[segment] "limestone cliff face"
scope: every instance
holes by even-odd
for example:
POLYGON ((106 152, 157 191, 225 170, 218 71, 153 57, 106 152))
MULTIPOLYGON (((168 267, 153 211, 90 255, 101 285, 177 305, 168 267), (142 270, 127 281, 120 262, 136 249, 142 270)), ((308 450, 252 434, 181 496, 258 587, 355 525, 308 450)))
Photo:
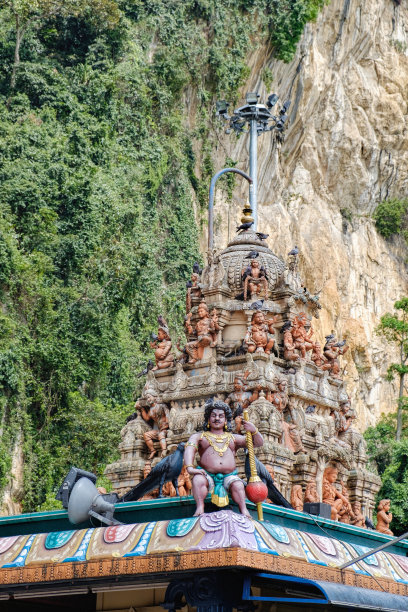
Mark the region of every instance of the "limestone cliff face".
MULTIPOLYGON (((362 429, 375 423, 381 413, 395 409, 396 388, 384 379, 388 363, 396 356, 373 332, 381 315, 392 309, 394 301, 407 294, 406 250, 402 244, 386 242, 376 231, 371 216, 380 201, 389 197, 406 197, 408 192, 408 139, 407 120, 408 78, 408 7, 404 1, 399 7, 391 0, 332 0, 319 16, 317 22, 306 27, 295 58, 289 65, 270 59, 264 48, 256 49, 251 56, 251 78, 243 91, 258 90, 264 97, 268 92, 260 76, 265 67, 272 72, 274 79, 270 89, 292 100, 289 128, 283 146, 277 146, 268 132, 259 138, 259 229, 270 234, 269 247, 282 258, 296 243, 301 251, 300 272, 310 292, 321 291, 322 310, 319 320, 314 323, 316 334, 321 340, 332 331, 349 342, 350 350, 343 359, 344 376, 360 419, 356 426, 362 429)), ((246 197, 246 186, 239 184, 234 195, 234 204, 227 204, 219 192, 216 213, 216 243, 220 248, 233 235, 240 208, 246 197)), ((218 160, 223 163, 225 153, 238 161, 238 166, 246 170, 248 137, 221 136, 218 160)))

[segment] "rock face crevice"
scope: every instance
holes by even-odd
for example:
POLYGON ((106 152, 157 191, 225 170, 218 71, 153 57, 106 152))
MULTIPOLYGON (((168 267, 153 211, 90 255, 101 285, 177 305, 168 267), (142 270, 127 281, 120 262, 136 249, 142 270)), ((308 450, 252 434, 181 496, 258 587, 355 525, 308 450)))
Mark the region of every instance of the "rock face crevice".
MULTIPOLYGON (((396 358, 392 350, 374 332, 381 315, 391 310, 395 301, 407 293, 406 247, 400 240, 386 241, 377 233, 371 216, 377 205, 386 198, 402 198, 408 195, 408 131, 407 127, 408 73, 408 7, 389 0, 332 0, 320 14, 316 22, 306 27, 295 57, 289 65, 270 58, 265 48, 259 48, 250 55, 251 77, 241 92, 258 90, 264 98, 268 93, 261 78, 263 68, 268 68, 274 78, 271 88, 283 98, 291 97, 290 122, 283 145, 278 145, 268 132, 259 138, 258 182, 259 229, 270 234, 269 245, 282 259, 296 243, 300 250, 300 273, 311 293, 319 291, 323 308, 319 320, 314 327, 320 339, 332 331, 348 340, 351 348, 345 359, 346 365, 344 373, 359 418, 358 427, 364 429, 377 421, 381 413, 395 410, 396 388, 384 379, 388 363, 396 358)), ((240 183, 235 190, 233 204, 226 202, 221 192, 217 194, 216 244, 220 246, 233 237, 239 210, 246 198, 246 185, 240 183)), ((238 167, 247 170, 248 136, 236 140, 226 135, 221 137, 217 162, 222 165, 225 154, 238 161, 238 167)))

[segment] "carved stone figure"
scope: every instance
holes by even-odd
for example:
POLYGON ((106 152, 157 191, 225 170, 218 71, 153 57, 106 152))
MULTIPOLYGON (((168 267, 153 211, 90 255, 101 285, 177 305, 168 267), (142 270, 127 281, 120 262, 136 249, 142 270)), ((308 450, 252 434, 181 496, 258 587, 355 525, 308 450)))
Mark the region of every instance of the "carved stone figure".
POLYGON ((319 342, 315 342, 313 346, 311 356, 311 360, 315 363, 316 367, 323 369, 324 369, 323 365, 327 362, 321 351, 321 345, 319 342))
POLYGON ((183 497, 191 495, 192 486, 190 476, 185 465, 184 465, 181 473, 178 479, 179 497, 183 497))
MULTIPOLYGON (((156 489, 151 491, 147 494, 145 495, 140 499, 142 500, 140 501, 153 499, 158 497, 158 493, 159 493, 158 489, 156 489)), ((150 461, 146 461, 144 466, 143 475, 143 479, 148 478, 146 477, 150 474, 152 467, 151 463, 150 461)))
POLYGON ((347 503, 343 503, 338 513, 338 520, 343 523, 350 524, 355 517, 354 516, 353 510, 349 501, 349 495, 347 487, 344 481, 341 484, 343 497, 347 500, 347 503))
POLYGON ((298 361, 300 357, 295 349, 295 345, 293 340, 291 328, 292 328, 292 321, 288 321, 284 323, 281 329, 283 336, 284 355, 284 359, 291 361, 298 361))
MULTIPOLYGON (((234 391, 228 395, 225 401, 235 412, 240 406, 243 409, 247 408, 252 402, 258 399, 260 388, 256 387, 252 392, 248 390, 248 385, 245 383, 250 373, 247 369, 242 376, 236 376, 234 379, 234 391)), ((242 423, 242 415, 238 415, 234 417, 236 429, 237 433, 241 431, 242 423)))
POLYGON ((290 502, 293 508, 298 511, 303 511, 303 497, 302 486, 297 484, 296 484, 292 486, 290 501, 290 502))
POLYGON ((186 303, 186 314, 190 313, 192 306, 192 298, 193 296, 197 297, 201 297, 201 290, 199 286, 200 274, 194 271, 191 275, 191 280, 187 282, 186 303))
MULTIPOLYGON (((265 466, 271 477, 274 482, 275 480, 275 472, 273 467, 267 464, 266 466, 265 466)), ((269 503, 273 504, 274 503, 271 499, 267 498, 265 503, 269 503)))
POLYGON ((354 517, 351 522, 352 524, 356 526, 365 528, 365 518, 361 511, 361 503, 357 501, 355 501, 352 505, 353 513, 354 517))
POLYGON ((217 344, 217 333, 220 328, 218 322, 217 312, 215 308, 209 313, 206 303, 203 300, 199 305, 197 310, 198 318, 194 328, 191 323, 191 312, 186 317, 185 321, 186 335, 195 335, 198 339, 186 343, 185 350, 188 355, 188 359, 189 363, 194 363, 202 359, 205 347, 215 347, 217 344))
POLYGON ((331 520, 338 520, 339 513, 343 506, 344 505, 351 510, 351 505, 347 498, 337 490, 334 484, 337 480, 338 472, 337 468, 329 466, 325 470, 323 476, 323 486, 322 499, 323 503, 328 503, 331 507, 331 520))
MULTIPOLYGON (((229 504, 228 490, 244 516, 250 516, 245 504, 245 489, 242 480, 238 477, 235 457, 237 449, 246 447, 246 436, 231 433, 231 427, 232 415, 230 407, 222 401, 211 399, 206 402, 204 416, 204 432, 193 434, 189 439, 185 448, 184 461, 188 472, 192 477, 192 488, 197 507, 195 517, 204 513, 204 501, 209 491, 212 493, 212 502, 221 508, 229 504), (196 469, 193 465, 194 456, 197 451, 200 457, 200 463, 196 469)), ((252 423, 244 420, 243 425, 246 431, 252 432, 254 447, 259 447, 263 445, 263 438, 252 423)))
POLYGON ((169 410, 166 404, 160 402, 157 393, 152 390, 146 390, 146 400, 149 407, 142 406, 139 399, 135 405, 135 409, 140 411, 142 419, 152 428, 142 434, 149 452, 149 459, 152 459, 156 454, 153 441, 159 440, 161 451, 161 457, 166 456, 167 444, 166 438, 169 425, 168 418, 169 414, 169 410))
POLYGON ((316 482, 313 480, 307 484, 304 497, 304 503, 315 503, 319 502, 319 499, 317 491, 316 482))
POLYGON ((384 499, 379 502, 377 510, 377 521, 376 530, 382 533, 389 535, 394 535, 389 526, 393 518, 393 516, 390 510, 390 503, 391 503, 389 499, 384 499))
POLYGON ((334 424, 336 432, 336 437, 335 441, 342 446, 350 448, 350 444, 347 442, 345 434, 350 428, 352 424, 353 419, 355 419, 355 415, 350 415, 349 412, 351 407, 350 402, 350 397, 346 401, 342 402, 339 409, 331 411, 331 415, 334 420, 334 424))
POLYGON ((340 378, 340 369, 339 356, 345 354, 349 348, 345 341, 337 342, 336 338, 332 335, 326 337, 326 343, 323 352, 326 359, 326 363, 321 368, 329 371, 331 375, 335 378, 340 378))
POLYGON ((281 415, 282 438, 281 443, 295 453, 302 452, 305 450, 303 446, 298 428, 293 417, 293 410, 291 406, 288 406, 288 400, 287 381, 283 378, 275 378, 276 391, 272 392, 268 390, 266 397, 277 409, 281 415), (291 420, 290 422, 286 420, 284 413, 287 408, 288 410, 288 416, 291 420))
POLYGON ((248 328, 245 338, 245 343, 247 344, 249 353, 260 352, 265 352, 266 354, 270 354, 275 342, 271 336, 275 333, 274 327, 273 327, 277 319, 277 315, 268 320, 266 320, 264 313, 260 311, 256 311, 251 318, 251 324, 248 328))
POLYGON ((244 300, 248 300, 248 294, 251 299, 256 299, 257 296, 262 296, 267 299, 268 291, 268 284, 266 272, 257 259, 251 259, 249 266, 243 271, 244 295, 244 300))
POLYGON ((171 352, 172 344, 169 334, 168 327, 164 318, 160 316, 159 319, 161 324, 159 324, 156 340, 150 343, 151 348, 155 349, 155 357, 156 365, 152 370, 164 369, 174 365, 174 357, 171 352))
POLYGON ((299 351, 301 357, 304 358, 306 357, 306 353, 313 348, 313 343, 311 339, 313 332, 312 326, 307 332, 305 325, 307 324, 307 318, 306 313, 302 312, 295 316, 292 325, 291 333, 295 349, 299 351))
POLYGON ((294 291, 299 292, 302 287, 302 282, 299 276, 298 272, 298 268, 297 255, 293 256, 290 256, 288 260, 287 267, 284 272, 284 284, 294 291))

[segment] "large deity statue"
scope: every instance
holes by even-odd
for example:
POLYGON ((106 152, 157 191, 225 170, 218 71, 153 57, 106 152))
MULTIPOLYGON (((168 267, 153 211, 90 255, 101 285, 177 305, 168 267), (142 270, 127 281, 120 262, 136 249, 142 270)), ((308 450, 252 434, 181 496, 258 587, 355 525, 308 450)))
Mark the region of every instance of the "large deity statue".
POLYGON ((277 319, 277 315, 268 320, 266 320, 264 313, 260 311, 256 311, 252 316, 251 320, 251 324, 248 328, 245 338, 245 342, 248 348, 248 353, 261 352, 265 352, 266 354, 270 354, 275 342, 271 335, 275 333, 274 327, 273 327, 277 319))
POLYGON ((140 412, 143 419, 152 429, 142 434, 149 452, 149 460, 153 458, 156 454, 154 446, 154 440, 159 440, 162 458, 166 455, 167 445, 166 438, 169 425, 168 420, 169 410, 166 404, 160 402, 156 391, 147 389, 146 394, 147 407, 142 406, 139 399, 135 405, 135 410, 140 412))
MULTIPOLYGON (((230 492, 233 499, 238 505, 241 513, 246 516, 250 516, 245 503, 245 490, 243 481, 239 478, 235 459, 236 451, 246 446, 246 436, 231 433, 232 415, 230 407, 222 401, 211 399, 206 402, 205 407, 203 432, 193 434, 189 439, 185 448, 184 461, 188 472, 192 477, 192 488, 197 507, 194 516, 198 516, 204 512, 204 501, 209 491, 213 503, 221 508, 229 504, 228 492, 230 492), (197 451, 199 455, 199 463, 195 468, 193 462, 197 451)), ((254 425, 247 421, 243 420, 244 429, 252 433, 254 446, 259 447, 263 445, 263 438, 254 425)))
POLYGON ((191 312, 186 316, 185 323, 186 335, 195 335, 198 339, 188 342, 184 348, 188 356, 189 363, 194 363, 202 359, 204 354, 205 347, 215 347, 217 344, 217 333, 220 328, 218 322, 217 310, 214 308, 210 314, 206 303, 203 300, 199 305, 197 310, 198 318, 194 328, 191 322, 192 313, 191 312))
POLYGON ((159 325, 157 335, 154 341, 150 343, 151 348, 155 349, 155 357, 156 365, 152 370, 163 369, 174 365, 174 357, 171 352, 172 345, 167 324, 163 317, 159 315, 159 325))

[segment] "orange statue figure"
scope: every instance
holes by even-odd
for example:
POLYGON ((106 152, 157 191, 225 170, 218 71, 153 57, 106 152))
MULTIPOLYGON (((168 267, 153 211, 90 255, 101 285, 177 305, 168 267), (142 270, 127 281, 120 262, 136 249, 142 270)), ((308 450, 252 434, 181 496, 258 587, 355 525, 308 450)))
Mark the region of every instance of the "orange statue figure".
POLYGON ((335 337, 332 334, 326 337, 326 343, 323 352, 326 359, 326 363, 322 367, 323 370, 328 370, 332 376, 336 378, 340 378, 340 369, 339 356, 345 354, 349 348, 345 341, 337 342, 335 337))
POLYGON ((264 313, 260 311, 256 311, 252 316, 251 320, 251 324, 248 328, 245 338, 245 343, 247 344, 249 353, 260 352, 265 352, 266 354, 270 354, 275 342, 271 336, 275 333, 273 326, 276 322, 277 318, 276 314, 272 319, 266 320, 264 313))
POLYGON ((338 520, 339 513, 343 506, 344 505, 351 510, 351 505, 347 498, 337 490, 334 484, 337 480, 338 472, 337 468, 329 466, 325 470, 323 476, 323 492, 322 499, 323 503, 328 503, 331 507, 331 520, 338 520))
POLYGON ((353 510, 349 500, 349 495, 347 487, 344 481, 341 483, 342 489, 342 493, 343 497, 347 500, 347 503, 343 503, 343 504, 338 513, 338 520, 343 523, 350 524, 353 519, 355 518, 353 510))
POLYGON ((243 272, 242 276, 244 284, 244 299, 246 302, 249 293, 250 299, 256 299, 256 297, 262 295, 266 300, 268 293, 268 285, 266 272, 263 266, 262 267, 257 259, 251 259, 250 264, 243 272))
POLYGON ((149 344, 151 348, 155 349, 155 357, 156 365, 152 370, 164 369, 174 365, 174 355, 171 353, 172 345, 167 324, 163 317, 159 316, 159 326, 156 339, 149 344))
MULTIPOLYGON (((142 497, 141 500, 148 500, 153 499, 158 497, 158 493, 159 493, 158 489, 156 489, 151 491, 147 494, 142 497)), ((152 468, 151 463, 150 461, 146 461, 144 466, 143 475, 143 479, 147 478, 147 477, 150 473, 152 468)))
POLYGON ((141 406, 139 399, 135 405, 135 410, 139 410, 144 421, 150 425, 151 429, 142 434, 149 452, 149 460, 153 458, 156 454, 153 441, 159 440, 161 451, 161 458, 166 455, 167 444, 166 437, 169 426, 168 419, 169 410, 166 404, 159 402, 156 391, 148 390, 146 394, 146 400, 149 406, 148 408, 141 406))
POLYGON ((390 510, 390 499, 384 499, 379 502, 377 510, 377 521, 376 530, 387 535, 394 535, 389 526, 393 518, 393 516, 390 510))
POLYGON ((295 349, 299 351, 302 358, 306 358, 306 353, 313 348, 313 343, 311 340, 314 331, 311 326, 308 332, 306 329, 307 319, 306 313, 302 312, 295 316, 292 325, 291 333, 294 344, 295 349))
POLYGON ((178 481, 179 497, 183 497, 191 495, 192 486, 190 476, 187 471, 187 469, 184 464, 180 476, 178 477, 178 481))
MULTIPOLYGON (((274 468, 271 466, 267 464, 266 463, 266 468, 270 475, 273 481, 275 481, 275 475, 274 468)), ((270 503, 273 504, 274 502, 268 498, 266 499, 266 503, 270 503)))
POLYGON ((205 347, 215 347, 217 344, 217 333, 220 328, 218 322, 217 312, 215 308, 209 313, 206 303, 203 300, 199 305, 197 310, 198 318, 194 328, 191 322, 192 312, 186 316, 185 323, 186 335, 195 335, 198 339, 187 342, 185 349, 188 356, 189 363, 194 363, 202 359, 205 347))
POLYGON ((365 528, 365 518, 361 511, 361 503, 357 501, 355 501, 352 505, 352 506, 354 517, 351 522, 352 524, 356 526, 365 528))
POLYGON ((292 486, 290 501, 290 502, 293 508, 298 511, 303 511, 303 497, 302 486, 297 484, 296 484, 292 486))
POLYGON ((286 321, 282 327, 281 331, 283 335, 284 359, 291 361, 298 361, 300 357, 295 349, 295 345, 293 340, 291 328, 292 328, 292 321, 286 321))
POLYGON ((304 502, 307 503, 315 503, 319 502, 319 499, 316 486, 316 482, 313 480, 307 484, 304 497, 304 502))
POLYGON ((323 365, 327 362, 321 351, 321 345, 319 342, 315 342, 312 349, 311 359, 315 364, 318 368, 324 369, 323 365))

